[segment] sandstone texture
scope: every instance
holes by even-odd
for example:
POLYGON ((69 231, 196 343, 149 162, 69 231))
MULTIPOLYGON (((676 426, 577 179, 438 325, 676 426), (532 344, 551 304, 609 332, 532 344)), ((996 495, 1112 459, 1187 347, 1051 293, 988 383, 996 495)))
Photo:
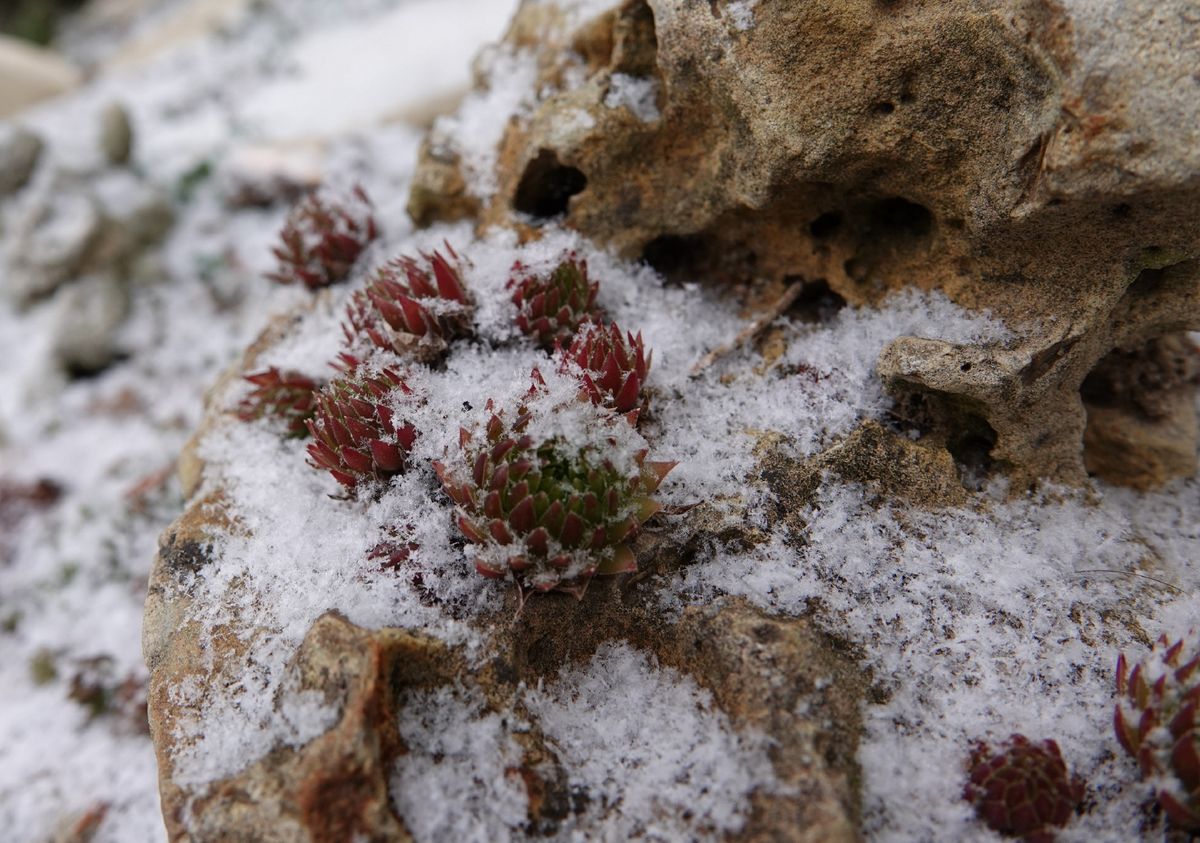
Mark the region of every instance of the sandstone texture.
MULTIPOLYGON (((471 187, 472 151, 450 132, 431 133, 409 206, 415 220, 427 222, 478 214, 480 226, 517 226, 530 238, 551 218, 671 275, 733 282, 788 279, 824 285, 850 303, 871 302, 904 285, 939 290, 966 307, 991 310, 1014 332, 1003 346, 975 347, 899 338, 879 359, 879 372, 896 396, 922 405, 920 428, 958 447, 963 436, 1021 488, 1040 477, 1078 484, 1091 466, 1116 466, 1132 448, 1155 450, 1159 480, 1190 473, 1197 440, 1185 423, 1105 415, 1106 434, 1083 436, 1089 413, 1079 393, 1086 376, 1113 351, 1138 354, 1160 337, 1200 328, 1200 137, 1200 23, 1189 3, 1141 0, 1109 9, 1045 0, 993 2, 702 3, 635 0, 593 17, 542 3, 524 3, 506 36, 508 49, 533 53, 544 95, 505 129, 493 189, 471 187), (1153 442, 1190 436, 1171 454, 1153 442)), ((1106 479, 1142 486, 1146 478, 1103 469, 1106 479)))

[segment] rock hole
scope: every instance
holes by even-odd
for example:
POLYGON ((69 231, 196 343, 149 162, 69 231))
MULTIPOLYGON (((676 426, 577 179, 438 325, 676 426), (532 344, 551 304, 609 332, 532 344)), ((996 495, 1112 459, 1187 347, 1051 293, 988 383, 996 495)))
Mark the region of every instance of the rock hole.
POLYGON ((998 440, 996 432, 987 421, 980 416, 968 415, 961 429, 951 434, 947 441, 946 447, 958 466, 960 478, 967 489, 980 490, 995 465, 991 454, 998 440))
POLYGON ((855 258, 850 258, 844 262, 843 269, 847 277, 857 283, 862 283, 866 281, 868 276, 869 271, 865 262, 855 258))
POLYGON ((885 236, 892 235, 912 239, 927 237, 933 229, 933 218, 931 212, 923 206, 900 197, 893 197, 877 202, 871 209, 871 226, 879 234, 885 236))
POLYGON ((1080 394, 1087 417, 1083 440, 1084 465, 1089 473, 1111 483, 1145 490, 1156 487, 1178 476, 1193 476, 1197 469, 1198 432, 1195 397, 1200 378, 1200 350, 1187 333, 1172 333, 1149 341, 1138 347, 1113 350, 1096 364, 1080 386, 1080 394))
POLYGON ((809 227, 811 235, 817 239, 827 239, 835 234, 840 228, 843 222, 843 214, 839 211, 831 211, 822 214, 814 220, 812 222, 809 227))
POLYGON ((642 260, 665 277, 675 275, 697 262, 698 255, 703 250, 697 237, 667 234, 655 238, 646 244, 642 253, 642 260))
POLYGON ((555 151, 542 149, 534 159, 529 162, 519 182, 513 202, 514 209, 538 219, 549 219, 565 215, 568 211, 570 198, 584 190, 588 184, 585 175, 577 168, 561 164, 555 151))
MULTIPOLYGON (((788 310, 788 314, 807 322, 819 322, 828 320, 846 305, 846 299, 831 289, 825 278, 803 282, 803 288, 796 301, 788 310)), ((789 283, 800 279, 786 278, 789 283)))
POLYGON ((877 115, 884 116, 892 114, 895 110, 895 106, 892 102, 886 101, 876 102, 872 107, 872 112, 877 115))

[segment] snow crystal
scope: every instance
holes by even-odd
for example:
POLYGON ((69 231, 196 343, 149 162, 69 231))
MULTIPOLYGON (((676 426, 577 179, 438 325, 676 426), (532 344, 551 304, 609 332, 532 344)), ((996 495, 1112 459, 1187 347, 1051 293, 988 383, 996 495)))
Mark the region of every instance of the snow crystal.
POLYGON ((754 11, 760 0, 734 0, 727 5, 728 14, 734 25, 740 31, 748 31, 755 25, 754 11))
POLYGON ((614 73, 611 78, 609 88, 604 101, 605 106, 612 108, 627 107, 641 122, 650 123, 658 121, 661 117, 657 104, 660 88, 658 81, 652 78, 636 77, 622 73, 614 73))
MULTIPOLYGON (((1152 536, 1137 513, 1122 518, 1113 503, 1090 504, 1084 496, 1061 490, 1036 498, 994 503, 979 510, 924 512, 873 506, 860 488, 828 482, 802 517, 808 525, 801 544, 779 537, 748 552, 721 548, 676 579, 667 606, 736 593, 769 610, 795 614, 818 607, 826 625, 863 646, 876 679, 888 689, 888 702, 866 708, 866 733, 858 756, 864 772, 867 835, 877 841, 923 839, 932 829, 952 839, 989 839, 960 798, 965 762, 973 739, 1000 740, 1017 731, 1035 740, 1056 738, 1071 768, 1088 779, 1103 798, 1059 839, 1117 841, 1137 838, 1142 820, 1138 807, 1146 795, 1130 762, 1116 751, 1111 731, 1113 666, 1120 648, 1140 649, 1138 619, 1150 618, 1164 601, 1194 608, 1194 598, 1141 579, 1139 569, 1152 536)), ((1192 535, 1183 558, 1173 559, 1169 576, 1191 592, 1200 582, 1194 564, 1200 541, 1192 535)), ((1200 503, 1200 485, 1189 480, 1182 502, 1200 503)), ((1152 512, 1160 507, 1141 497, 1141 506, 1152 512)))
POLYGON ((623 642, 603 644, 586 667, 564 669, 557 680, 528 694, 525 702, 568 772, 572 785, 583 788, 594 804, 563 836, 571 840, 718 840, 742 828, 750 807, 749 796, 756 790, 777 787, 763 736, 735 733, 726 715, 715 708, 708 691, 623 642))
POLYGON ((411 693, 399 716, 399 729, 408 752, 398 760, 391 784, 391 797, 402 819, 418 843, 437 843, 451 839, 463 843, 489 843, 523 837, 516 833, 526 821, 528 799, 522 778, 514 773, 523 762, 520 748, 511 736, 510 718, 487 711, 480 693, 447 686, 433 690, 411 693))
POLYGON ((487 81, 486 91, 471 91, 455 114, 437 118, 431 138, 433 144, 448 147, 459 154, 469 192, 480 199, 489 199, 498 189, 495 171, 499 145, 511 117, 529 113, 537 100, 537 63, 533 52, 496 47, 481 53, 480 64, 487 81))

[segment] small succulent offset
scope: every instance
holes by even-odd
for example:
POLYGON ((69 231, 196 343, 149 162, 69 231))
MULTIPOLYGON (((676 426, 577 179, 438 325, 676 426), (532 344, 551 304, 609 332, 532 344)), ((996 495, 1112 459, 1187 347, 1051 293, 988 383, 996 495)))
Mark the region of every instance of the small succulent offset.
POLYGON ((629 413, 641 408, 641 389, 650 368, 652 353, 646 354, 641 335, 623 334, 618 325, 589 322, 581 327, 570 346, 562 351, 561 358, 564 370, 576 365, 586 395, 593 403, 621 413, 629 413))
POLYGON ((397 395, 412 396, 411 391, 396 369, 386 368, 373 372, 361 368, 333 381, 318 393, 316 414, 306 424, 314 439, 308 448, 310 466, 327 471, 350 492, 356 492, 360 484, 370 480, 382 480, 405 470, 408 456, 418 433, 412 425, 397 419, 391 406, 397 395))
POLYGON ((456 509, 458 529, 473 546, 477 572, 498 579, 511 574, 521 590, 568 592, 581 597, 591 576, 636 571, 636 561, 630 543, 644 522, 662 508, 651 496, 674 464, 646 461, 646 451, 638 451, 626 469, 618 467, 616 457, 593 445, 580 445, 560 437, 540 438, 530 433, 532 413, 523 405, 511 421, 489 401, 484 435, 460 432, 460 455, 453 463, 435 462, 434 467, 456 509))
POLYGON ((434 360, 445 351, 448 341, 469 334, 472 324, 472 301, 463 284, 457 254, 446 244, 447 257, 437 251, 419 256, 428 268, 408 255, 394 260, 380 268, 367 288, 355 293, 347 308, 347 320, 343 325, 346 343, 352 347, 364 336, 375 346, 426 362, 434 360))
POLYGON ((1022 735, 1014 734, 996 750, 981 742, 975 746, 969 762, 969 780, 964 790, 964 798, 974 804, 978 815, 996 832, 1032 843, 1052 843, 1055 837, 1054 829, 1065 826, 1083 798, 1084 784, 1078 779, 1070 776, 1057 743, 1051 739, 1035 744, 1022 735))
POLYGON ((514 264, 507 286, 512 291, 512 300, 518 309, 515 321, 520 330, 546 348, 553 348, 556 343, 569 344, 582 323, 598 316, 595 303, 600 284, 589 280, 586 262, 578 259, 574 253, 569 253, 548 276, 531 274, 521 262, 514 264))
POLYGON ((274 366, 262 371, 247 375, 243 378, 255 387, 238 405, 237 414, 242 421, 251 421, 266 417, 277 418, 284 423, 287 436, 300 438, 308 435, 307 421, 316 413, 316 393, 320 386, 313 379, 293 371, 282 371, 274 366))
POLYGON ((1194 630, 1173 643, 1163 635, 1146 658, 1131 669, 1122 653, 1117 664, 1117 699, 1114 716, 1115 731, 1120 745, 1138 762, 1143 776, 1156 782, 1158 802, 1174 824, 1189 831, 1200 831, 1200 716, 1197 711, 1200 706, 1200 630, 1194 630))
POLYGON ((282 284, 301 283, 311 291, 344 281, 358 258, 378 234, 369 198, 361 187, 355 187, 347 196, 337 197, 319 191, 309 194, 292 209, 281 233, 282 244, 272 250, 279 263, 278 269, 266 277, 282 284))

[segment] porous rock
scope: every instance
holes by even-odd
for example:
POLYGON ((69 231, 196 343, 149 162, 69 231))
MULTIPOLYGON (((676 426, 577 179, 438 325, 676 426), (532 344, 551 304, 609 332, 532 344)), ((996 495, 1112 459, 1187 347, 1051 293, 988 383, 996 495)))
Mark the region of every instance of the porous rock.
MULTIPOLYGON (((290 690, 315 692, 335 714, 328 729, 298 745, 280 744, 236 773, 201 784, 175 774, 191 738, 181 724, 201 718, 215 690, 236 681, 253 664, 258 630, 238 623, 236 606, 229 624, 208 633, 197 619, 205 608, 193 604, 186 585, 212 562, 224 534, 246 528, 229 517, 219 485, 202 484, 203 462, 194 446, 186 451, 188 509, 163 535, 149 584, 142 645, 150 669, 149 716, 159 764, 163 808, 171 840, 333 841, 353 838, 403 842, 412 838, 387 797, 395 761, 405 750, 398 724, 409 691, 453 684, 475 687, 492 711, 524 717, 528 726, 511 733, 523 753, 518 773, 528 795, 528 828, 533 836, 555 832, 576 809, 561 762, 520 700, 523 688, 554 680, 563 668, 585 664, 606 641, 624 641, 695 680, 738 731, 764 734, 779 786, 752 794, 746 825, 733 839, 749 841, 852 841, 858 838, 860 799, 856 751, 870 677, 854 647, 825 633, 807 618, 774 618, 738 599, 685 609, 676 621, 665 620, 649 575, 689 564, 704 537, 753 542, 762 538, 733 526, 702 505, 686 514, 688 530, 644 533, 639 539, 638 556, 654 563, 634 581, 596 580, 583 601, 557 595, 525 602, 511 589, 501 613, 472 621, 487 643, 469 667, 465 655, 416 629, 362 629, 333 613, 318 618, 289 666, 290 690)), ((263 351, 287 335, 293 319, 278 318, 209 395, 205 429, 230 410, 230 392, 240 373, 254 368, 263 351)))
MULTIPOLYGON (((1187 57, 1200 57, 1200 23, 1187 0, 1137 0, 1113 8, 1047 0, 903 3, 766 0, 753 4, 628 0, 587 19, 572 4, 523 3, 506 38, 507 50, 531 54, 538 68, 536 103, 510 123, 499 144, 495 191, 471 184, 460 138, 435 126, 416 178, 410 207, 417 222, 477 215, 481 226, 514 224, 529 238, 550 217, 672 276, 730 282, 795 278, 822 282, 851 304, 871 303, 904 286, 938 289, 963 306, 991 312, 1013 331, 1007 342, 960 345, 903 337, 884 350, 879 371, 897 397, 924 403, 929 432, 944 440, 965 434, 989 440, 989 464, 1008 473, 1015 491, 1042 477, 1075 484, 1085 479, 1083 380, 1114 348, 1138 347, 1162 335, 1200 328, 1200 216, 1200 79, 1187 57), (635 81, 658 119, 619 95, 635 81)), ((1142 435, 1127 426, 1129 448, 1142 435)), ((1111 471, 1115 482, 1143 482, 1111 471)))

